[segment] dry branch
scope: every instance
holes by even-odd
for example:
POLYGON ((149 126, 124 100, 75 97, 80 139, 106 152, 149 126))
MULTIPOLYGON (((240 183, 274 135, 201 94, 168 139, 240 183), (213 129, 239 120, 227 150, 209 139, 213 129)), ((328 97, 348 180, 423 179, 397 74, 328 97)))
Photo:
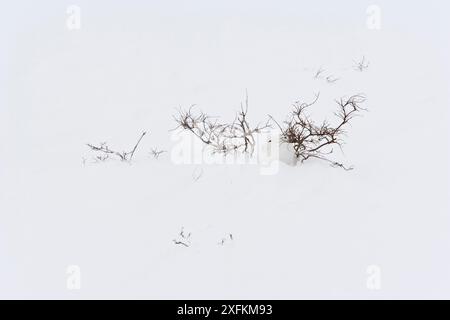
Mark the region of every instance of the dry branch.
POLYGON ((321 67, 316 71, 316 72, 314 76, 315 79, 319 79, 321 76, 326 70, 321 67))
POLYGON ((186 235, 184 231, 184 227, 182 227, 180 232, 179 235, 179 237, 182 239, 175 239, 173 240, 174 244, 178 245, 182 245, 186 247, 189 247, 190 245, 190 238, 191 234, 190 232, 186 235))
POLYGON ((319 97, 318 93, 313 102, 307 103, 296 102, 293 106, 293 110, 283 125, 279 124, 271 117, 278 126, 281 131, 281 142, 293 144, 295 156, 303 162, 311 158, 315 158, 327 161, 334 167, 340 167, 346 170, 351 170, 353 167, 347 167, 340 163, 334 161, 327 158, 333 151, 334 146, 341 148, 343 141, 343 137, 345 134, 345 128, 352 119, 359 114, 360 110, 365 110, 360 106, 365 100, 364 95, 354 95, 347 99, 335 100, 339 106, 339 110, 334 114, 338 120, 337 125, 333 126, 324 121, 320 124, 316 124, 306 113, 306 109, 316 103, 319 97))
POLYGON ((166 150, 160 150, 156 148, 152 148, 150 152, 151 155, 156 159, 158 159, 161 154, 167 152, 166 150))
POLYGON ((94 159, 98 161, 104 161, 110 158, 110 156, 114 156, 122 161, 131 161, 137 148, 140 143, 142 139, 146 134, 146 132, 143 132, 139 138, 137 142, 131 151, 128 152, 124 151, 120 152, 110 149, 106 142, 103 142, 98 145, 87 144, 88 147, 93 151, 100 153, 100 154, 95 156, 94 159))
POLYGON ((190 131, 204 143, 212 147, 213 152, 222 153, 226 154, 232 151, 236 151, 253 154, 256 142, 255 135, 265 129, 270 127, 269 120, 263 125, 258 125, 255 127, 251 127, 247 119, 248 111, 248 97, 246 97, 245 106, 241 104, 241 108, 232 123, 220 123, 218 118, 210 116, 202 112, 195 114, 192 106, 186 111, 180 109, 178 114, 174 118, 178 125, 175 129, 180 128, 190 131))

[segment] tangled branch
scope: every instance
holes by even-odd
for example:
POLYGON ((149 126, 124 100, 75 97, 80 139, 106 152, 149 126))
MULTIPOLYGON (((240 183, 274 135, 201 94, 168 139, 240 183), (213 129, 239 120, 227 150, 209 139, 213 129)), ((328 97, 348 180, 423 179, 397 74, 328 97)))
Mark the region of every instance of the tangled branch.
POLYGON ((174 118, 178 125, 175 129, 180 128, 190 131, 204 143, 212 147, 213 151, 226 154, 232 151, 238 151, 252 154, 254 150, 256 141, 255 135, 265 129, 270 127, 269 120, 263 125, 258 125, 255 127, 251 127, 247 119, 248 109, 248 97, 246 97, 245 104, 245 108, 241 103, 241 108, 232 123, 220 123, 218 118, 210 116, 202 112, 196 115, 192 110, 194 106, 192 106, 186 111, 180 109, 179 113, 174 118))
POLYGON ((341 148, 343 142, 342 138, 345 133, 345 128, 348 124, 361 110, 365 110, 360 106, 365 100, 364 95, 354 95, 347 99, 335 100, 339 106, 339 110, 335 113, 336 117, 339 121, 336 126, 332 126, 325 121, 318 125, 306 114, 306 109, 316 103, 319 97, 318 93, 312 103, 304 103, 296 102, 293 106, 293 110, 288 117, 283 126, 280 125, 271 117, 278 126, 281 131, 281 142, 293 144, 295 156, 303 162, 311 158, 316 158, 327 161, 333 166, 342 168, 346 170, 351 170, 351 167, 346 167, 342 164, 328 159, 327 156, 333 153, 333 146, 337 146, 341 148))

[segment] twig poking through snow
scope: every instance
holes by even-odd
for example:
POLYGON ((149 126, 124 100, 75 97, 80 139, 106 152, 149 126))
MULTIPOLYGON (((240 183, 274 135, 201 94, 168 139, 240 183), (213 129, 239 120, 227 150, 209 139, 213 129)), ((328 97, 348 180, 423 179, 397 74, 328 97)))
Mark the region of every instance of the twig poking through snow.
POLYGON ((336 82, 340 79, 338 78, 337 78, 332 75, 328 76, 326 78, 327 83, 331 84, 336 82))
POLYGON ((370 62, 366 61, 364 55, 360 61, 355 61, 354 70, 362 72, 369 67, 369 63, 370 62))
POLYGON ((202 177, 203 173, 203 168, 199 167, 201 168, 197 168, 193 171, 192 176, 193 180, 196 181, 197 181, 202 177))
POLYGON ((180 241, 174 240, 172 241, 177 245, 182 245, 186 247, 188 247, 190 246, 185 243, 180 241))
POLYGON ((163 150, 159 150, 156 148, 152 148, 152 150, 150 152, 152 156, 156 159, 158 159, 161 154, 166 152, 168 151, 163 150))
POLYGON ((180 232, 179 235, 179 237, 182 239, 175 239, 173 240, 174 244, 178 245, 182 245, 186 247, 189 247, 190 245, 190 238, 191 234, 190 232, 186 235, 184 231, 184 227, 182 227, 180 232))
POLYGON ((233 241, 233 236, 231 233, 227 235, 227 237, 221 239, 221 241, 217 244, 223 246, 228 240, 233 241))
POLYGON ((112 155, 116 156, 122 161, 131 161, 137 148, 140 143, 142 139, 146 134, 145 130, 141 135, 134 147, 130 152, 124 152, 126 151, 118 152, 111 149, 110 149, 106 142, 99 143, 101 144, 97 146, 91 144, 87 144, 88 147, 93 151, 102 153, 104 155, 97 155, 94 159, 97 161, 104 161, 108 159, 112 155))
POLYGON ((133 149, 131 153, 130 158, 129 160, 131 161, 134 154, 140 142, 146 133, 145 131, 144 131, 137 142, 133 149))
POLYGON ((315 79, 319 79, 321 75, 325 72, 325 68, 324 70, 321 66, 316 72, 314 76, 315 79))

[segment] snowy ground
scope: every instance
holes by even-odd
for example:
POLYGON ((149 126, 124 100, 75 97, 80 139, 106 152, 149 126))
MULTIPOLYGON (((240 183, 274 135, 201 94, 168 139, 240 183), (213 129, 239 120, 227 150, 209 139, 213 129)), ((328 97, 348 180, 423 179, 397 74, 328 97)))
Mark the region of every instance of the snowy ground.
POLYGON ((0 298, 290 298, 450 298, 449 123, 449 70, 446 14, 450 8, 443 0, 420 5, 405 1, 377 1, 381 12, 381 30, 371 30, 366 26, 368 1, 348 1, 343 5, 330 1, 252 1, 127 1, 80 1, 76 3, 59 1, 16 1, 1 5, 0 26, 0 298), (178 107, 196 104, 203 110, 231 121, 248 89, 251 122, 265 121, 268 113, 282 120, 295 100, 310 101, 319 90, 322 97, 312 110, 313 117, 330 117, 335 108, 334 98, 364 92, 369 111, 352 123, 343 154, 339 159, 356 167, 348 172, 314 160, 296 168, 282 163, 275 175, 262 175, 257 165, 176 164, 170 159, 174 145, 169 130, 176 126, 172 116, 178 107), (119 149, 130 149, 142 131, 148 130, 131 164, 118 162, 92 163, 86 143, 106 141, 119 149), (81 8, 81 30, 66 29, 66 8, 73 3, 81 8), (80 271, 81 289, 66 287, 73 264, 80 271), (363 73, 353 70, 353 63, 364 55, 371 64, 363 73), (332 84, 313 76, 320 67, 339 80, 332 84), (184 235, 190 232, 189 247, 173 244, 183 227, 184 235), (150 155, 151 148, 168 150, 157 159, 150 155))

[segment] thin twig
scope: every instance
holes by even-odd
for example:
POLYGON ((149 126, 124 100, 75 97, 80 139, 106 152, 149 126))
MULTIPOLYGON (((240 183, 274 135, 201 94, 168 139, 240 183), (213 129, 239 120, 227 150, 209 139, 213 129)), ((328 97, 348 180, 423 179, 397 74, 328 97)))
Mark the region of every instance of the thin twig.
POLYGON ((138 140, 131 153, 130 157, 130 161, 131 161, 136 150, 140 142, 146 133, 145 131, 144 131, 138 140))

